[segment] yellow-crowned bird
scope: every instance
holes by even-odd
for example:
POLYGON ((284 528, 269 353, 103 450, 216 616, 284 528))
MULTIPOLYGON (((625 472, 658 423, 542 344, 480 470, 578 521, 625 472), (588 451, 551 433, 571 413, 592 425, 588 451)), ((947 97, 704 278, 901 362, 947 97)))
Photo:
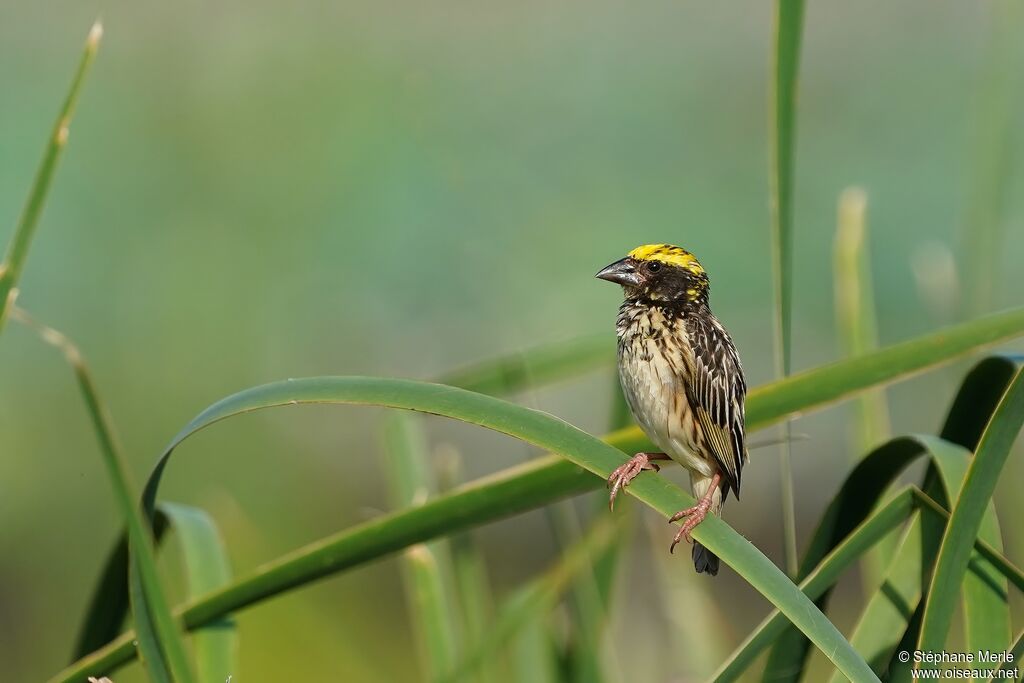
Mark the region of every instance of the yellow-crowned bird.
MULTIPOLYGON (((689 251, 667 244, 642 245, 597 273, 597 277, 621 285, 625 296, 617 317, 618 366, 622 388, 635 420, 661 453, 638 453, 609 476, 610 506, 622 489, 643 470, 658 470, 657 460, 673 460, 688 469, 697 505, 672 515, 670 523, 686 518, 671 544, 672 551, 681 538, 691 541, 690 532, 711 512, 718 515, 729 492, 739 495, 742 468, 747 460, 744 429, 744 406, 746 387, 740 360, 731 338, 709 308, 709 279, 704 269, 689 251)), ((717 574, 720 559, 695 541, 691 552, 697 573, 717 574)))

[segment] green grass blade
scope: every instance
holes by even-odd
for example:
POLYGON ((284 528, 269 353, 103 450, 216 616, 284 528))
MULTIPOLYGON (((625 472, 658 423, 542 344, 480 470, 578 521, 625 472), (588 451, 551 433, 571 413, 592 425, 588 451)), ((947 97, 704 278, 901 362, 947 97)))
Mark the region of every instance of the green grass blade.
POLYGON ((17 297, 17 289, 31 243, 37 227, 57 165, 68 140, 70 123, 87 73, 96 55, 102 35, 102 25, 96 21, 89 33, 80 62, 52 132, 41 163, 38 169, 25 206, 17 224, 3 261, 0 265, 0 330, 2 330, 7 316, 17 297))
MULTIPOLYGON (((1004 395, 981 439, 976 455, 972 461, 945 532, 928 594, 918 650, 940 650, 944 645, 955 607, 955 597, 962 582, 970 560, 974 540, 978 536, 998 478, 1012 445, 1024 422, 1024 375, 1019 372, 1004 395)), ((1000 643, 993 643, 991 649, 999 649, 1000 643)))
MULTIPOLYGON (((840 195, 837 228, 834 247, 834 278, 836 321, 842 356, 854 358, 876 350, 878 345, 876 315, 866 228, 866 196, 860 188, 849 188, 840 195)), ((858 454, 866 452, 889 437, 890 430, 888 405, 883 388, 864 393, 857 402, 856 430, 852 452, 858 454)))
MULTIPOLYGON (((463 651, 471 651, 479 646, 480 639, 493 618, 493 594, 484 555, 472 531, 452 534, 449 538, 453 579, 460 611, 463 651)), ((453 447, 445 452, 439 463, 439 491, 446 495, 457 489, 463 480, 460 454, 453 447)), ((495 680, 496 674, 493 662, 482 662, 473 674, 473 679, 481 683, 495 680)))
POLYGON ((544 345, 479 363, 441 375, 436 382, 491 395, 507 395, 543 384, 551 383, 599 368, 612 365, 615 360, 615 337, 609 333, 562 342, 544 345))
MULTIPOLYGON (((791 334, 793 251, 792 247, 797 85, 803 17, 803 0, 775 0, 774 39, 772 66, 770 116, 771 146, 770 193, 773 275, 775 302, 773 324, 776 376, 788 376, 791 368, 791 334)), ((791 458, 790 431, 787 423, 783 428, 780 449, 784 543, 787 568, 791 576, 795 574, 798 563, 795 512, 791 458)))
POLYGON ((858 394, 862 391, 904 378, 959 357, 972 351, 1020 336, 1024 329, 1024 309, 1016 308, 943 329, 911 340, 895 344, 857 358, 843 360, 792 375, 785 379, 755 389, 748 394, 747 423, 760 426, 763 420, 762 410, 769 409, 774 416, 806 412, 858 394))
POLYGON ((163 591, 157 570, 150 527, 143 517, 143 512, 135 501, 135 496, 125 460, 115 436, 109 414, 101 401, 90 372, 76 346, 61 333, 36 321, 19 308, 13 308, 12 317, 36 332, 42 340, 60 350, 73 370, 99 443, 101 453, 116 501, 126 522, 129 541, 129 556, 138 570, 137 578, 143 589, 140 600, 133 601, 133 610, 140 648, 148 649, 152 653, 149 661, 151 675, 183 683, 194 680, 187 658, 179 627, 171 615, 169 604, 163 591), (161 671, 164 661, 165 656, 167 671, 161 671))
MULTIPOLYGON (((447 545, 445 541, 412 545, 405 551, 402 564, 406 591, 409 598, 413 627, 419 647, 424 671, 428 680, 442 680, 453 670, 457 657, 456 619, 442 565, 447 559, 447 545)), ((421 506, 436 489, 427 460, 426 438, 416 417, 406 414, 388 415, 384 433, 386 459, 394 507, 403 508, 421 506)))
MULTIPOLYGON (((878 345, 876 316, 867 235, 866 217, 867 197, 861 188, 846 188, 839 197, 837 225, 833 254, 834 289, 837 333, 842 357, 856 357, 876 349, 878 345)), ((890 436, 889 410, 884 388, 865 392, 856 402, 856 411, 850 436, 851 454, 856 459, 890 436)), ((890 542, 883 541, 865 557, 861 581, 867 594, 879 581, 886 564, 884 559, 890 556, 894 549, 890 542)))
MULTIPOLYGON (((169 528, 173 527, 181 545, 187 580, 187 594, 191 599, 226 586, 232 577, 226 550, 214 523, 202 510, 178 504, 163 503, 158 507, 153 526, 154 541, 159 546, 169 528)), ((85 656, 116 638, 121 631, 129 608, 126 579, 128 572, 128 540, 122 537, 111 554, 94 591, 75 650, 75 660, 85 656)), ((237 669, 236 661, 237 638, 235 625, 229 616, 224 616, 195 631, 193 640, 199 680, 224 680, 237 669)))
POLYGON ((797 85, 804 7, 803 0, 776 0, 774 18, 774 38, 769 112, 771 141, 770 197, 773 269, 773 280, 776 304, 775 311, 775 327, 777 370, 782 375, 789 374, 791 355, 790 343, 793 252, 792 247, 797 85))
POLYGON ((961 384, 944 422, 940 435, 945 440, 960 444, 972 452, 976 450, 982 435, 1004 394, 1018 371, 1021 359, 1013 356, 996 355, 983 359, 970 369, 961 384))
MULTIPOLYGON (((127 583, 129 562, 128 555, 128 538, 123 534, 109 555, 95 587, 74 647, 72 661, 77 661, 110 642, 122 632, 126 617, 130 610, 127 583)), ((159 545, 167 529, 167 518, 159 513, 153 522, 153 535, 155 544, 159 545)), ((107 673, 98 670, 92 673, 107 673)))
MULTIPOLYGON (((190 599, 215 591, 229 584, 232 574, 225 545, 214 521, 202 509, 175 503, 161 503, 158 509, 158 516, 166 519, 181 547, 187 584, 187 593, 190 599)), ((198 680, 220 682, 227 680, 238 673, 237 662, 238 638, 236 625, 228 615, 192 632, 192 643, 198 680)))
MULTIPOLYGON (((1018 590, 1024 592, 1024 572, 1003 555, 1001 551, 983 539, 977 538, 974 543, 974 548, 978 554, 978 558, 972 558, 969 567, 971 571, 981 575, 976 568, 983 563, 989 565, 1003 578, 1018 590)), ((924 492, 916 488, 912 491, 917 501, 917 508, 924 512, 925 516, 940 520, 945 528, 950 517, 950 512, 924 492)))
MULTIPOLYGON (((228 417, 270 407, 306 403, 344 403, 356 405, 374 405, 436 414, 471 423, 509 435, 561 455, 604 479, 623 459, 623 453, 604 442, 545 413, 515 405, 492 397, 441 385, 401 380, 357 377, 322 377, 272 383, 241 392, 212 405, 182 430, 161 457, 145 489, 143 500, 147 511, 153 508, 162 473, 174 448, 191 434, 228 417)), ((859 680, 874 680, 874 675, 836 629, 764 555, 717 517, 710 517, 695 530, 694 537, 716 554, 781 610, 846 674, 859 680)), ((663 478, 644 478, 630 485, 632 495, 666 516, 693 503, 693 498, 663 478)))

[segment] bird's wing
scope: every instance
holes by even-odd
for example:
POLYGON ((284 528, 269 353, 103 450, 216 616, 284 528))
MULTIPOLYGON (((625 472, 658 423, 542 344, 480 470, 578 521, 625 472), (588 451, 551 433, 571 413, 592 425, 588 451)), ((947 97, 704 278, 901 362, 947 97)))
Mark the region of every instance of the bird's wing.
POLYGON ((687 396, 710 449, 730 487, 739 495, 741 471, 746 459, 744 428, 744 407, 746 386, 738 354, 727 332, 713 316, 689 316, 685 323, 692 352, 691 380, 686 383, 687 396))

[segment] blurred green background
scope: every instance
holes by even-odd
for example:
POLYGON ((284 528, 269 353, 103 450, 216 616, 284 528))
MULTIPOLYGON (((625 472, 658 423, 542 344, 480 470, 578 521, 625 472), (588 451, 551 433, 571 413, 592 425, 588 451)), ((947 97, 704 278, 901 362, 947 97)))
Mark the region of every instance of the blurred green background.
MULTIPOLYGON (((752 386, 771 379, 766 87, 771 16, 769 3, 449 2, 256 3, 6 2, 0 10, 0 242, 10 235, 89 26, 99 14, 107 29, 21 287, 20 305, 75 339, 90 361, 139 481, 171 435, 206 404, 243 387, 286 377, 333 373, 428 377, 474 360, 578 335, 607 332, 610 350, 619 292, 592 274, 639 243, 674 241, 696 252, 712 276, 713 305, 736 339, 752 386)), ((1019 304, 1024 218, 1021 118, 1022 52, 1008 38, 1022 23, 1000 3, 980 2, 829 2, 808 3, 803 54, 796 178, 794 366, 801 369, 837 358, 830 265, 837 196, 849 184, 866 189, 881 341, 893 342, 984 310, 1019 304), (975 231, 997 236, 995 249, 976 251, 975 231)), ((121 526, 81 402, 64 360, 12 323, 0 340, 0 660, 9 681, 41 680, 64 665, 93 581, 121 526)), ((377 411, 334 407, 285 410, 230 421, 191 440, 170 469, 163 495, 207 508, 222 527, 236 573, 387 509, 377 411)), ((416 680, 417 669, 396 562, 388 559, 241 613, 241 668, 234 680, 416 680)), ((752 590, 725 570, 716 580, 693 576, 686 552, 668 567, 678 589, 665 595, 651 582, 669 542, 668 529, 644 510, 656 533, 638 526, 613 624, 619 663, 644 680, 690 680, 707 671, 769 608, 752 590), (700 657, 680 646, 678 620, 696 605, 719 611, 724 624, 700 657)), ((802 541, 850 464, 846 407, 796 422, 810 438, 793 445, 802 541)), ((496 590, 502 592, 546 566, 557 553, 545 515, 536 512, 481 533, 496 590)), ((774 448, 754 451, 742 502, 726 508, 729 522, 781 563, 778 463, 774 448)), ((932 431, 943 415, 962 366, 912 380, 890 390, 894 432, 932 431)), ((611 371, 520 398, 594 432, 604 432, 611 400, 611 371)), ((434 444, 455 444, 472 477, 537 455, 505 438, 434 419, 427 424, 434 444)), ((1003 519, 1021 519, 1024 503, 1011 489, 1024 475, 1018 456, 1008 467, 999 500, 1003 519)), ((1019 556, 1024 537, 1005 523, 1009 557, 1019 556)), ((135 665, 116 680, 141 680, 135 665)))

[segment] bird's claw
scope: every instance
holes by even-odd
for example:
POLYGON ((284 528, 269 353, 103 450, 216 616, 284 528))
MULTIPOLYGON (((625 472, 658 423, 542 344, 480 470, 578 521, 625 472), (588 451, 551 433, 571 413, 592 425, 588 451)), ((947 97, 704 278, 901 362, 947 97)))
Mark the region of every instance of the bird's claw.
POLYGON ((660 471, 660 467, 651 461, 648 453, 637 453, 628 461, 614 470, 607 480, 607 485, 611 488, 609 500, 609 509, 613 510, 615 500, 620 491, 624 489, 640 472, 647 470, 660 471))
POLYGON ((669 523, 673 523, 681 519, 686 518, 679 530, 676 534, 670 546, 670 553, 674 553, 674 549, 679 542, 684 539, 689 543, 693 543, 691 533, 706 517, 710 508, 711 503, 710 499, 704 499, 694 506, 680 511, 676 513, 669 518, 669 523))

